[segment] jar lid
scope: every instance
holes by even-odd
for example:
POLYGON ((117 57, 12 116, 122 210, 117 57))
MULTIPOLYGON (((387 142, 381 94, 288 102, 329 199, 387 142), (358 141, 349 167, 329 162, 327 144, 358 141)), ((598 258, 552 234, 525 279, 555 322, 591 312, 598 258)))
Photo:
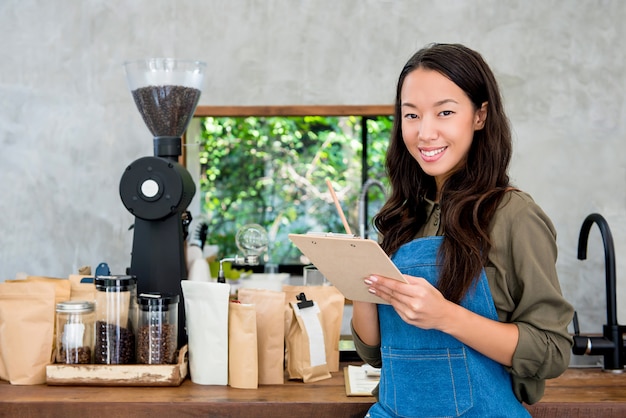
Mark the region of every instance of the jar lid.
POLYGON ((119 291, 127 291, 136 285, 136 277, 129 275, 113 275, 109 276, 96 276, 94 280, 95 285, 97 290, 102 291, 106 291, 107 289, 111 289, 119 291))
POLYGON ((95 306, 94 302, 73 300, 69 301, 60 302, 56 304, 56 311, 64 313, 82 313, 93 312, 95 306))
POLYGON ((140 294, 137 298, 138 304, 141 309, 145 311, 152 309, 168 310, 170 305, 175 303, 179 303, 180 298, 179 295, 166 293, 150 292, 146 292, 140 294))

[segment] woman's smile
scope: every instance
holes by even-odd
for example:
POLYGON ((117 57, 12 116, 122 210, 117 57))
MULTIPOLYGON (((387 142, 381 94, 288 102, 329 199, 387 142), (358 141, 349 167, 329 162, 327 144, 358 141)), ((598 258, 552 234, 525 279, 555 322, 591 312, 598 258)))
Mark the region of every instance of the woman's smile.
POLYGON ((442 157, 444 152, 447 148, 445 145, 444 147, 434 148, 424 148, 420 147, 419 149, 422 156, 425 162, 432 162, 436 161, 440 158, 442 157))

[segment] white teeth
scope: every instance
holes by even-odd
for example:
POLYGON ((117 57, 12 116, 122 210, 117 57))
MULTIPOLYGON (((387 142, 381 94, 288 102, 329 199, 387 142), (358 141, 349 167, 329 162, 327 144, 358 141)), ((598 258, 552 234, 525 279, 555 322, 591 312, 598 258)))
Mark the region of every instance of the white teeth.
POLYGON ((436 155, 444 151, 445 149, 445 147, 442 148, 430 151, 421 150, 422 154, 428 157, 431 157, 436 155))

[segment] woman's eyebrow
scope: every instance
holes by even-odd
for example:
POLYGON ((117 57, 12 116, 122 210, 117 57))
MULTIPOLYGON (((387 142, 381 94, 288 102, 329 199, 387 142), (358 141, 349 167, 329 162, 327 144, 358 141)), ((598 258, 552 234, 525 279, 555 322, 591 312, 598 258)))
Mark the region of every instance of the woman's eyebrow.
MULTIPOLYGON (((434 104, 433 102, 433 107, 436 107, 444 105, 450 103, 458 104, 459 103, 455 100, 451 98, 446 98, 448 99, 443 99, 435 102, 434 104)), ((403 102, 402 104, 401 102, 401 107, 417 108, 417 106, 409 102, 403 102)))
POLYGON ((445 104, 450 103, 458 104, 459 103, 455 100, 451 98, 447 98, 449 99, 445 99, 435 102, 434 105, 435 107, 440 106, 445 104))

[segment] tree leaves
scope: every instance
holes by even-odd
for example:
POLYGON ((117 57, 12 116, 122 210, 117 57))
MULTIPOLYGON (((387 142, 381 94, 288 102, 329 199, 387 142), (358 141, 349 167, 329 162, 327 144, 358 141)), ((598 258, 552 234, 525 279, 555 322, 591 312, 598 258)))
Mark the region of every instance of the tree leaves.
MULTIPOLYGON (((200 188, 203 210, 209 220, 208 243, 220 245, 220 256, 231 256, 237 252, 234 237, 239 227, 249 223, 258 223, 267 229, 272 241, 266 261, 278 264, 299 263, 300 252, 287 239, 287 233, 305 233, 312 230, 342 232, 343 227, 325 183, 327 178, 331 179, 350 224, 357 230, 357 200, 361 183, 361 160, 362 150, 360 117, 249 117, 203 117, 202 125, 200 159, 202 169, 200 188)), ((367 120, 369 177, 382 179, 384 172, 384 161, 391 125, 389 116, 367 120)))

